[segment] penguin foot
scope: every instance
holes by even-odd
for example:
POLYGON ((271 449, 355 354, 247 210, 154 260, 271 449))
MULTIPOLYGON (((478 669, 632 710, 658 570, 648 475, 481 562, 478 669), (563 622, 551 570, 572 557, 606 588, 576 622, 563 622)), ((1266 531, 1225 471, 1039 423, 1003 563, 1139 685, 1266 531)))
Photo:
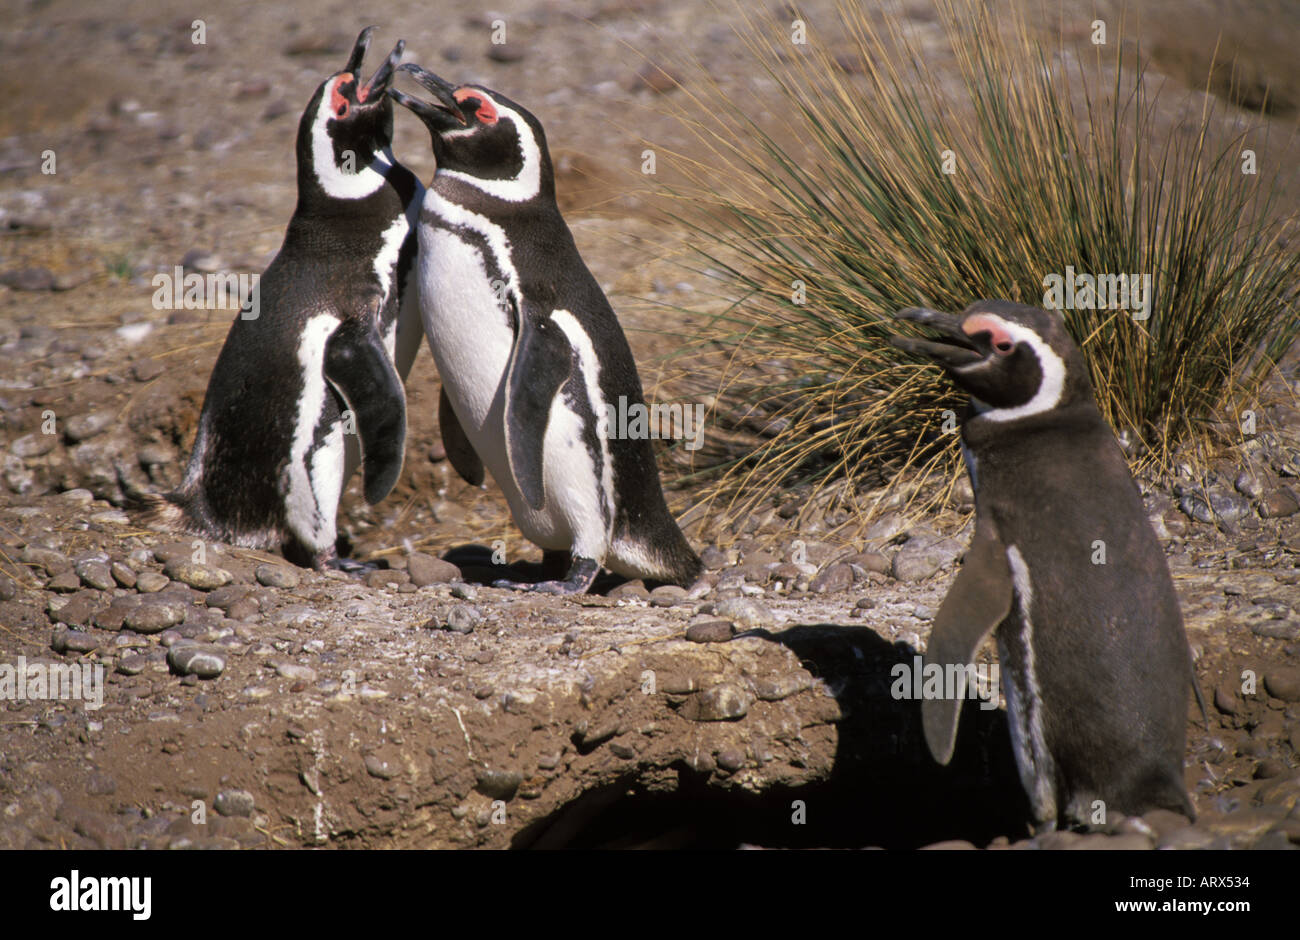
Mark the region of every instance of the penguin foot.
POLYGON ((492 583, 494 587, 556 595, 572 595, 585 593, 591 586, 600 570, 600 564, 592 559, 574 556, 565 580, 555 580, 536 583, 525 583, 506 580, 499 580, 492 583))
POLYGON ((379 565, 369 562, 363 562, 355 559, 336 556, 324 562, 323 567, 339 571, 352 575, 361 575, 380 569, 379 565))

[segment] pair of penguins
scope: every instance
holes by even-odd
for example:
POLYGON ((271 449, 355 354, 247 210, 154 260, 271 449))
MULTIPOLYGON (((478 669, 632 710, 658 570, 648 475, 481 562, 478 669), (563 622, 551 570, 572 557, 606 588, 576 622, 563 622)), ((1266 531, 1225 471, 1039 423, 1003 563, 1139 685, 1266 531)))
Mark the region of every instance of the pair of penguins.
POLYGON ((314 567, 351 567, 336 555, 336 515, 342 489, 359 464, 364 468, 364 496, 372 504, 384 499, 401 474, 406 428, 405 381, 426 331, 442 382, 439 421, 450 462, 467 481, 478 486, 490 470, 524 535, 544 550, 544 567, 567 569, 566 578, 534 585, 499 584, 554 593, 586 592, 602 565, 624 576, 690 585, 703 568, 666 507, 650 440, 611 438, 605 401, 644 401, 631 351, 610 305, 582 260, 556 204, 553 171, 541 125, 532 114, 497 93, 471 85, 457 88, 415 65, 400 65, 402 41, 364 84, 359 73, 374 27, 361 32, 344 69, 320 84, 300 120, 297 134, 298 200, 281 249, 260 280, 260 309, 252 319, 235 319, 211 376, 185 477, 175 493, 148 499, 148 518, 161 525, 248 547, 281 547, 292 561, 314 567), (391 153, 394 99, 417 114, 430 130, 438 171, 427 189, 391 153), (436 97, 432 105, 390 87, 399 69, 409 72, 436 97))
MULTIPOLYGON (((426 332, 443 383, 438 416, 449 458, 462 477, 477 485, 490 470, 524 535, 569 569, 565 579, 530 587, 564 593, 586 591, 602 565, 622 575, 688 584, 702 567, 666 508, 650 442, 609 437, 604 401, 643 401, 633 358, 611 307, 581 259, 556 205, 553 174, 541 124, 521 106, 482 86, 455 87, 418 66, 402 65, 436 99, 428 103, 390 88, 405 45, 400 42, 367 83, 358 75, 373 27, 361 32, 345 69, 320 85, 301 119, 297 139, 299 200, 282 248, 261 279, 262 312, 255 320, 236 319, 214 369, 184 481, 175 493, 152 499, 151 518, 170 527, 254 548, 282 544, 290 558, 318 567, 334 563, 335 518, 343 485, 360 463, 368 502, 381 501, 401 473, 405 432, 405 378, 426 332), (438 170, 427 189, 391 155, 393 99, 417 115, 430 131, 438 170)), ((1096 406, 1085 363, 1057 314, 1005 301, 980 301, 958 316, 913 307, 898 316, 939 332, 939 340, 895 336, 895 345, 939 363, 972 398, 962 429, 963 451, 976 496, 976 530, 962 569, 935 618, 925 665, 965 666, 995 633, 1019 774, 1039 829, 1094 820, 1096 801, 1126 816, 1161 807, 1195 818, 1182 778, 1188 685, 1195 687, 1179 606, 1167 566, 1117 442, 1096 406), (1096 540, 1106 544, 1106 564, 1093 564, 1096 540)), ((962 698, 923 700, 922 728, 933 758, 945 765, 953 755, 962 698)))

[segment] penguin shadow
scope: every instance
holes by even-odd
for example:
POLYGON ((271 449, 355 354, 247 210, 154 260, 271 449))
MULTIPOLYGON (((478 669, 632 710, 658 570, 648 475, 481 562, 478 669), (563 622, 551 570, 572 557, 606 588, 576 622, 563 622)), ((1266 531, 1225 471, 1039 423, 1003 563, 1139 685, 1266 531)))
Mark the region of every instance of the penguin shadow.
MULTIPOLYGON (((458 566, 466 583, 490 586, 502 579, 525 583, 564 579, 568 571, 569 557, 567 552, 545 552, 542 563, 521 560, 503 564, 494 562, 492 548, 477 543, 452 547, 442 555, 442 559, 458 566)), ((589 589, 589 593, 604 594, 629 580, 602 569, 589 589)), ((647 582, 647 588, 653 587, 655 583, 647 582)))
POLYGON ((515 847, 578 848, 734 848, 746 844, 774 848, 916 848, 943 840, 965 840, 981 847, 1002 834, 1014 840, 1029 835, 1030 810, 1016 770, 1005 711, 980 708, 977 699, 964 704, 954 758, 946 767, 934 763, 923 738, 919 700, 894 698, 895 665, 913 666, 917 651, 905 643, 889 643, 867 628, 821 624, 795 626, 778 633, 757 630, 743 634, 786 646, 831 693, 840 709, 833 769, 827 778, 810 785, 774 787, 758 795, 710 782, 710 775, 680 764, 676 792, 664 795, 644 791, 633 777, 589 793, 517 836, 515 847))

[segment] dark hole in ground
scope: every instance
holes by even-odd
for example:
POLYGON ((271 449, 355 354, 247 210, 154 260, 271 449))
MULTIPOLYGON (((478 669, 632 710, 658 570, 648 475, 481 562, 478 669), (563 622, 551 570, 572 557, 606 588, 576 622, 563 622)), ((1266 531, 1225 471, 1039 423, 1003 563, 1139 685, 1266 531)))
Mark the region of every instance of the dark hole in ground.
POLYGON ((650 792, 631 774, 615 785, 588 792, 558 812, 519 833, 513 845, 519 848, 733 848, 742 844, 790 848, 913 848, 946 839, 963 839, 982 846, 1001 834, 1016 839, 1028 834, 1029 809, 1017 775, 1004 712, 966 703, 961 720, 956 752, 950 766, 940 767, 932 761, 922 737, 919 702, 891 697, 892 667, 899 662, 911 666, 916 652, 906 643, 889 644, 869 629, 829 625, 796 626, 768 638, 789 647, 831 689, 843 711, 834 768, 828 779, 805 787, 772 789, 760 795, 709 782, 709 776, 681 766, 674 792, 650 792), (796 801, 803 801, 804 823, 795 824, 796 801))

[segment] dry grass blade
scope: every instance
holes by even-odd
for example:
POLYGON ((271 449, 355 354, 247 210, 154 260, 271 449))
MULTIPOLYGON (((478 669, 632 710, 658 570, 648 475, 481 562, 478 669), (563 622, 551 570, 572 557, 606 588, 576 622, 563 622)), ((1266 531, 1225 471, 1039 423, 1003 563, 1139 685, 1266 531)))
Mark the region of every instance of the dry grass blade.
POLYGON ((1263 130, 1224 136, 1212 105, 1161 139, 1149 76, 1099 47, 1056 48, 1037 37, 1023 12, 937 0, 950 56, 940 65, 899 22, 860 5, 842 5, 835 23, 809 23, 807 45, 792 44, 788 26, 738 8, 736 29, 771 89, 728 96, 705 76, 677 114, 704 157, 676 161, 688 182, 665 195, 672 216, 691 230, 698 257, 693 269, 708 274, 731 304, 679 352, 678 366, 712 408, 715 427, 748 429, 748 446, 700 452, 693 477, 712 478, 704 499, 710 511, 733 519, 792 486, 813 488, 806 506, 824 513, 828 486, 847 511, 871 513, 856 498, 909 468, 940 479, 958 468, 954 436, 943 433, 943 413, 962 404, 937 369, 911 361, 887 344, 893 311, 916 303, 958 311, 976 298, 999 297, 1044 305, 1048 275, 1149 276, 1146 311, 1080 303, 1062 313, 1086 355, 1103 412, 1116 429, 1131 434, 1150 463, 1167 466, 1174 448, 1197 440, 1216 413, 1250 396, 1300 331, 1296 299, 1300 257, 1288 242, 1294 220, 1278 218, 1276 173, 1244 174, 1240 155, 1263 130))

